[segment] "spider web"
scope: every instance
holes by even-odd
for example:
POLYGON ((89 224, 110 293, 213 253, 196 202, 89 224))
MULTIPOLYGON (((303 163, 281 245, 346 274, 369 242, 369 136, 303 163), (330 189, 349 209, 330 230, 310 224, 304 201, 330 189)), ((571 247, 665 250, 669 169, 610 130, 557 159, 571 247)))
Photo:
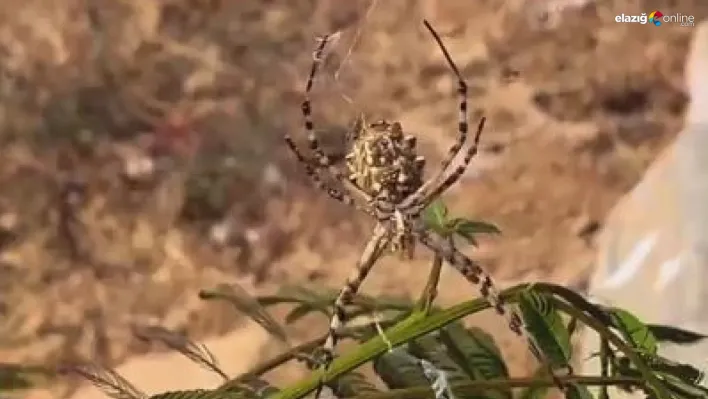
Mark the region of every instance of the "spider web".
MULTIPOLYGON (((375 10, 378 0, 360 1, 354 12, 347 13, 343 16, 334 15, 331 30, 320 30, 321 34, 316 36, 310 44, 314 47, 326 39, 325 47, 319 57, 320 62, 311 92, 312 104, 316 132, 321 144, 327 153, 333 156, 335 163, 341 162, 346 151, 346 135, 356 118, 362 111, 363 102, 356 99, 357 89, 360 85, 357 58, 360 45, 366 39, 367 23, 375 10)), ((307 62, 312 62, 318 55, 313 50, 307 62)), ((303 72, 302 83, 306 77, 303 72)))

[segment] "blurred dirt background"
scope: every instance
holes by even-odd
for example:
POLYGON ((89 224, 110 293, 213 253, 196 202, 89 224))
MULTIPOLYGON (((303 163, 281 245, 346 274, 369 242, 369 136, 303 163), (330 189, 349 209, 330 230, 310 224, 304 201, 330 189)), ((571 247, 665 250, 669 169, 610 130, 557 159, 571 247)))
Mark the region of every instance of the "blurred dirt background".
MULTIPOLYGON (((197 291, 222 282, 237 282, 257 292, 271 292, 282 283, 340 285, 366 238, 370 221, 314 189, 281 140, 286 131, 304 140, 299 104, 316 36, 339 30, 339 41, 331 48, 313 95, 317 128, 329 150, 342 154, 342 135, 357 114, 400 120, 408 131, 417 135, 424 154, 433 161, 441 157, 455 138, 457 108, 453 75, 420 21, 427 17, 439 31, 470 85, 471 118, 489 117, 481 151, 464 180, 445 197, 454 212, 494 222, 504 234, 466 252, 483 261, 502 284, 525 279, 559 281, 581 289, 593 259, 593 237, 606 213, 680 128, 686 99, 681 75, 691 27, 615 24, 614 15, 655 11, 695 15, 698 22, 708 15, 708 4, 697 0, 647 1, 381 1, 372 8, 369 1, 71 0, 0 1, 0 360, 50 365, 69 360, 87 359, 114 366, 131 356, 159 350, 132 338, 131 325, 153 322, 199 339, 226 333, 243 321, 228 308, 199 301, 197 291)), ((420 250, 420 260, 408 265, 391 258, 378 267, 363 288, 366 292, 413 296, 424 286, 429 256, 420 250)), ((443 277, 442 304, 477 295, 451 271, 443 277)), ((52 397, 69 394, 72 384, 62 381, 51 386, 52 397)), ((509 350, 520 373, 529 365, 526 354, 509 350)), ((479 322, 504 334, 505 324, 491 317, 479 322)), ((297 332, 311 337, 325 330, 321 329, 297 332)))

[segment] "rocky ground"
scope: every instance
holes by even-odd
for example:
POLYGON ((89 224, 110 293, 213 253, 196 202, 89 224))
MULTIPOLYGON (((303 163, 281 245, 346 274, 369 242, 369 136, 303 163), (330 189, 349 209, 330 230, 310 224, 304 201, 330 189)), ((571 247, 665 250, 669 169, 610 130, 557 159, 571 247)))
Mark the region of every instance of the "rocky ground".
MULTIPOLYGON (((199 338, 226 333, 243 321, 228 308, 200 302, 196 291, 226 281, 238 282, 257 292, 270 292, 283 283, 340 285, 367 236, 368 219, 332 201, 312 187, 281 141, 286 132, 304 140, 299 105, 316 35, 338 31, 313 94, 315 118, 323 141, 332 152, 342 153, 342 133, 360 111, 374 118, 396 119, 417 136, 428 159, 439 159, 455 139, 457 109, 454 77, 420 22, 427 17, 439 31, 470 85, 471 118, 489 117, 481 152, 462 182, 445 199, 455 212, 494 222, 504 233, 469 253, 484 262, 500 282, 543 279, 581 287, 593 260, 593 237, 610 207, 641 175, 646 166, 680 128, 686 97, 681 78, 691 27, 617 24, 614 15, 649 12, 693 14, 699 21, 708 14, 708 5, 697 1, 571 2, 561 11, 558 0, 544 8, 553 11, 543 19, 541 2, 504 1, 402 1, 371 2, 170 0, 166 1, 28 0, 20 5, 0 2, 0 142, 0 360, 48 364, 83 358, 115 366, 131 356, 156 350, 132 337, 131 325, 154 322, 199 338)), ((389 259, 376 269, 364 288, 369 293, 415 295, 425 282, 427 257, 408 264, 389 259)), ((474 295, 451 271, 444 276, 440 301, 448 303, 474 295)), ((71 385, 63 381, 51 386, 52 395, 67 395, 71 385)), ((523 370, 527 358, 511 350, 517 369, 523 370)), ((488 328, 504 330, 503 322, 480 319, 488 328)))

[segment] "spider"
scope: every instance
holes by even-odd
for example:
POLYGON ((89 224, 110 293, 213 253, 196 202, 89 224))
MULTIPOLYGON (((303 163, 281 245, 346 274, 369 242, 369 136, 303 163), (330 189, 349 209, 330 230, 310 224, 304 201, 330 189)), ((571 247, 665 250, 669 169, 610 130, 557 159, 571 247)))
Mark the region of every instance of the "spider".
MULTIPOLYGON (((416 241, 437 253, 471 283, 479 287, 480 293, 507 322, 510 329, 529 344, 531 351, 537 359, 547 365, 547 361, 525 330, 522 319, 516 311, 507 307, 495 288, 491 276, 479 265, 460 252, 450 241, 425 226, 420 216, 422 211, 456 182, 462 175, 476 153, 486 118, 481 117, 472 143, 466 151, 461 164, 448 173, 450 166, 468 140, 467 99, 467 84, 438 34, 428 21, 424 19, 423 23, 437 44, 457 79, 457 92, 459 96, 458 136, 441 163, 441 169, 431 178, 424 182, 423 175, 426 162, 424 157, 417 154, 415 137, 404 133, 401 123, 381 120, 370 123, 361 114, 346 137, 350 148, 345 157, 346 170, 339 169, 332 158, 322 150, 314 131, 311 102, 309 96, 330 35, 320 38, 308 78, 301 108, 311 156, 305 156, 287 134, 284 139, 315 185, 336 200, 353 207, 373 217, 376 221, 373 231, 354 270, 340 291, 333 305, 333 312, 327 337, 323 347, 322 367, 327 370, 334 357, 334 350, 340 337, 339 333, 347 318, 345 310, 377 260, 387 252, 399 252, 411 255, 416 241), (331 187, 322 177, 326 172, 341 188, 331 187)), ((319 386, 317 396, 322 392, 319 386)))

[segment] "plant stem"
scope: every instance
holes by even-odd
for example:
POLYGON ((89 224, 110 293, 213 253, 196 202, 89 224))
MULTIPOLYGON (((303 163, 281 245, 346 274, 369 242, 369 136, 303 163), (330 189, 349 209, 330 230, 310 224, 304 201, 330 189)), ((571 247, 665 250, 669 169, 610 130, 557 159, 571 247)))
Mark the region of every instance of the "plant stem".
MULTIPOLYGON (((601 375, 601 376, 606 377, 609 375, 610 348, 609 343, 605 338, 601 338, 600 349, 601 375)), ((599 395, 600 399, 609 399, 609 395, 607 387, 602 387, 599 395)))
POLYGON ((422 312, 426 315, 430 313, 433 303, 437 296, 438 292, 437 288, 438 286, 443 262, 443 258, 437 253, 435 252, 431 268, 425 288, 416 306, 416 311, 422 312))
MULTIPOLYGON (((236 377, 226 382, 219 387, 224 388, 236 383, 255 377, 259 377, 273 370, 287 362, 297 358, 301 354, 310 352, 323 344, 326 339, 326 334, 320 337, 300 344, 282 353, 255 366, 251 370, 236 377)), ((341 336, 351 338, 352 331, 347 330, 341 336)))
POLYGON ((274 357, 255 366, 251 370, 236 377, 222 384, 218 389, 226 389, 232 386, 239 386, 242 382, 252 378, 256 378, 270 371, 295 358, 301 353, 310 351, 314 348, 323 344, 327 336, 323 336, 316 339, 298 345, 274 357))
MULTIPOLYGON (((486 390, 504 388, 545 387, 551 387, 555 386, 553 379, 524 378, 514 378, 510 379, 500 379, 473 381, 450 384, 452 391, 458 394, 468 394, 475 395, 484 394, 486 390)), ((576 384, 588 386, 603 386, 624 384, 641 386, 643 384, 641 379, 627 377, 617 378, 590 376, 559 376, 558 379, 562 382, 568 384, 576 384)), ((402 399, 433 398, 434 394, 430 387, 424 386, 412 388, 391 390, 386 392, 357 396, 351 399, 402 399)))

